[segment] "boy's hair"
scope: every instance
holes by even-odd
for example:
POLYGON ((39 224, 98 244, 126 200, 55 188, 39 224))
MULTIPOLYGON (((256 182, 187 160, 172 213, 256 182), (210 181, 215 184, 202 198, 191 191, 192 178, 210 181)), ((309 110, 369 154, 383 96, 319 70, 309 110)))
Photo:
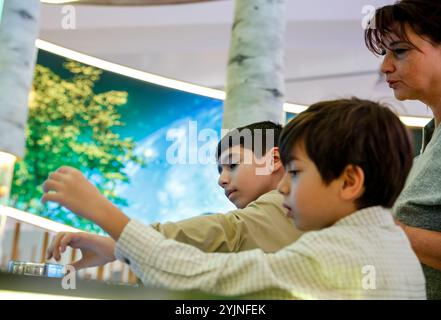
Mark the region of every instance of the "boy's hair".
POLYGON ((249 149, 258 157, 262 156, 273 147, 277 147, 282 129, 282 125, 267 121, 250 124, 242 127, 237 128, 231 131, 220 140, 217 146, 217 159, 219 159, 222 153, 231 148, 237 145, 239 145, 244 148, 249 149))
POLYGON ((387 208, 391 208, 402 189, 412 165, 412 147, 408 131, 395 114, 388 108, 371 101, 354 98, 348 99, 321 102, 313 105, 288 123, 282 131, 279 144, 282 163, 286 166, 291 160, 292 151, 296 145, 303 146, 308 156, 315 164, 323 180, 327 185, 340 176, 348 165, 358 166, 363 170, 365 178, 364 184, 365 190, 362 196, 355 202, 358 209, 380 205, 387 208))
POLYGON ((413 43, 409 39, 405 29, 406 24, 410 26, 415 33, 422 37, 428 37, 431 42, 437 44, 441 44, 441 2, 438 0, 403 0, 391 5, 385 6, 378 9, 365 32, 365 41, 368 49, 376 54, 381 55, 385 54, 384 49, 387 48, 385 41, 391 34, 395 34, 400 40, 405 42, 417 49, 413 43))

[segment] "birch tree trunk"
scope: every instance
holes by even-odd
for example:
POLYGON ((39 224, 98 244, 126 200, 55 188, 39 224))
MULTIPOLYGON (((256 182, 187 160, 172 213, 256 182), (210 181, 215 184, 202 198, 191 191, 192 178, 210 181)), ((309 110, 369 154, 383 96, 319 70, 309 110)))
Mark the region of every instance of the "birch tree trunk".
POLYGON ((25 141, 25 127, 27 119, 28 109, 28 97, 33 76, 36 57, 35 41, 38 35, 39 27, 38 23, 40 14, 40 0, 6 0, 4 3, 3 15, 0 26, 0 151, 8 152, 19 157, 24 157, 25 141))
POLYGON ((3 10, 4 2, 4 0, 0 0, 0 22, 1 24, 3 10))
POLYGON ((284 92, 284 43, 286 23, 285 16, 286 0, 236 0, 235 18, 232 30, 232 37, 229 55, 226 90, 227 94, 224 106, 223 129, 230 129, 261 121, 270 121, 281 123, 283 114, 284 92))

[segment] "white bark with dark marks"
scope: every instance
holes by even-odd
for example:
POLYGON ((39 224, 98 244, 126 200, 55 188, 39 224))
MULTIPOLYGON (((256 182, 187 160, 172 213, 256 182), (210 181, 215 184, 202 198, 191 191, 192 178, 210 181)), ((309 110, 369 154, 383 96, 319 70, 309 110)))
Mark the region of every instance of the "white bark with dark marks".
POLYGON ((286 23, 285 16, 286 5, 285 0, 236 0, 235 19, 233 27, 231 45, 228 64, 227 87, 227 96, 224 106, 223 129, 230 129, 261 121, 271 121, 281 123, 283 116, 284 90, 284 44, 286 23))
POLYGON ((25 143, 25 126, 27 121, 28 109, 28 97, 32 81, 36 57, 36 52, 35 41, 38 35, 39 28, 40 4, 40 0, 6 0, 4 4, 3 17, 0 26, 0 151, 8 152, 20 157, 24 157, 25 143))

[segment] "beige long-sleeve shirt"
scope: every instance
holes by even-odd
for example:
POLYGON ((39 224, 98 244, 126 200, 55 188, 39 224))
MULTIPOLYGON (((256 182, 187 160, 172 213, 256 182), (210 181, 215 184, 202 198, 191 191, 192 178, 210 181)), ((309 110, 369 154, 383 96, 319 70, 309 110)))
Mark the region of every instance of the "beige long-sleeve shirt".
POLYGON ((216 214, 196 217, 178 222, 152 225, 153 228, 161 233, 167 238, 195 246, 205 252, 236 252, 250 250, 259 248, 265 252, 275 252, 297 240, 303 234, 295 226, 291 219, 286 216, 286 211, 283 207, 283 197, 276 189, 263 195, 243 209, 234 210, 224 214, 216 214))
MULTIPOLYGON (((331 227, 322 230, 305 233, 299 240, 274 254, 266 254, 259 249, 237 253, 205 253, 194 247, 165 238, 151 227, 132 220, 124 229, 117 243, 115 254, 117 258, 130 264, 132 270, 147 285, 154 285, 176 290, 186 290, 199 289, 213 294, 262 298, 340 299, 426 299, 425 282, 422 268, 403 230, 395 224, 389 210, 379 207, 370 207, 356 212, 340 220, 331 227)), ((273 235, 278 233, 275 229, 273 235)))

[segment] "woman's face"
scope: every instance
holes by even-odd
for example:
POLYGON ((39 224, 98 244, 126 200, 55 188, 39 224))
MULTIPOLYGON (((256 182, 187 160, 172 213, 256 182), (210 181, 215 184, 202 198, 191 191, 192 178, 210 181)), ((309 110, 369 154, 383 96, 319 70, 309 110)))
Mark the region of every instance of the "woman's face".
POLYGON ((404 41, 400 40, 397 36, 391 35, 386 44, 388 48, 385 55, 381 70, 386 76, 388 84, 394 91, 395 97, 399 100, 419 100, 431 106, 441 103, 441 45, 434 45, 416 34, 410 27, 406 27, 406 32, 409 39, 418 49, 409 44, 404 41))

